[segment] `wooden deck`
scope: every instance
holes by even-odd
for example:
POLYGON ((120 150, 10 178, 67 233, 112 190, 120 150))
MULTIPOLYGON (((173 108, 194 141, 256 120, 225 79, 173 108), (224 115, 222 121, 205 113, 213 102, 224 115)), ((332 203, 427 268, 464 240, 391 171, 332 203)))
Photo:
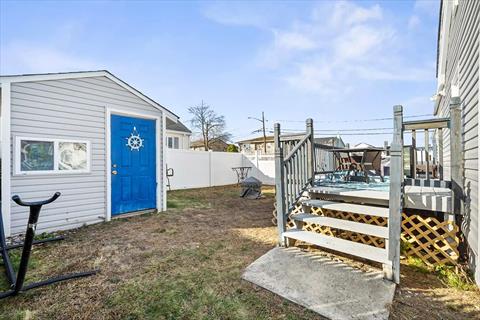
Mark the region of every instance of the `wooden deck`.
MULTIPOLYGON (((416 186, 405 186, 405 208, 452 213, 452 192, 449 188, 416 186)), ((330 200, 342 200, 348 202, 376 205, 388 207, 389 203, 389 192, 376 190, 358 189, 327 187, 320 186, 309 189, 312 194, 316 194, 320 198, 330 200)))

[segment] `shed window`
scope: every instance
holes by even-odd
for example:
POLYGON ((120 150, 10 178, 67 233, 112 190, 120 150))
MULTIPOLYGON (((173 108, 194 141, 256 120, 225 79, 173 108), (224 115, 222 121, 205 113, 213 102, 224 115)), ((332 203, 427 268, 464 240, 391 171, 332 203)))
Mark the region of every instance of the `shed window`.
POLYGON ((88 157, 87 156, 87 143, 71 142, 59 142, 58 147, 59 157, 58 166, 58 170, 86 170, 87 168, 88 157))
POLYGON ((82 173, 90 171, 90 143, 87 141, 77 141, 42 138, 26 138, 16 137, 16 153, 15 174, 22 174, 72 173, 82 173))
POLYGON ((54 142, 43 141, 21 140, 20 159, 21 167, 21 171, 43 171, 54 170, 54 142))

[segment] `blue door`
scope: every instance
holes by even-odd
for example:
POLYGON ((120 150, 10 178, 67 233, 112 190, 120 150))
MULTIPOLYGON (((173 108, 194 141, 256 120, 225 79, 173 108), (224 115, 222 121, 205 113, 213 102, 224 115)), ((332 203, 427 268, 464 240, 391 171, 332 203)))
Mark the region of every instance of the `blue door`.
POLYGON ((116 215, 129 212, 156 208, 156 146, 155 131, 156 125, 155 120, 151 120, 115 115, 111 115, 111 214, 116 215))

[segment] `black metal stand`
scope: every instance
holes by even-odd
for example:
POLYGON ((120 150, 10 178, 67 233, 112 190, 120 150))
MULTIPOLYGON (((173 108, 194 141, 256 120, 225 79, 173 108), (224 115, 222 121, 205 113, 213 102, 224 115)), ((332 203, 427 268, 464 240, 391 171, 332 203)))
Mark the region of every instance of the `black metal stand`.
POLYGON ((233 167, 232 169, 237 175, 237 184, 239 184, 244 180, 247 178, 248 174, 252 167, 248 166, 244 166, 246 167, 233 167))
POLYGON ((24 282, 28 266, 28 263, 33 245, 53 241, 62 240, 64 237, 59 237, 36 241, 34 239, 37 223, 42 206, 53 202, 60 196, 60 192, 56 192, 50 199, 42 201, 32 202, 23 202, 17 194, 11 199, 21 206, 29 206, 30 212, 25 237, 24 244, 8 246, 6 244, 2 214, 0 214, 0 249, 3 261, 5 266, 7 279, 11 286, 10 290, 0 293, 0 299, 16 295, 21 292, 31 289, 71 279, 88 276, 98 273, 98 270, 87 271, 87 272, 74 273, 52 278, 42 281, 24 285, 24 282), (7 250, 23 247, 20 264, 18 269, 18 273, 16 276, 7 250))

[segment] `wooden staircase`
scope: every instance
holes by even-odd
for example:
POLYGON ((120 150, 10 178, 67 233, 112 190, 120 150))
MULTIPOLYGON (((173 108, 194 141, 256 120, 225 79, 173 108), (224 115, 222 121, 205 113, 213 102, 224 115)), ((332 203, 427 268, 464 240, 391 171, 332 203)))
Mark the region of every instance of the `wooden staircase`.
POLYGON ((380 248, 373 246, 319 233, 315 231, 308 231, 303 228, 306 223, 374 236, 388 241, 389 235, 389 230, 387 226, 381 226, 321 215, 314 213, 323 210, 330 210, 351 213, 360 215, 375 216, 388 219, 389 215, 389 209, 385 207, 381 207, 351 203, 338 202, 315 199, 311 199, 301 201, 303 212, 291 215, 290 218, 295 222, 295 228, 289 229, 282 233, 287 240, 286 245, 291 245, 290 239, 304 242, 332 250, 337 251, 381 263, 387 265, 391 264, 388 258, 388 252, 386 248, 380 248))
POLYGON ((306 119, 306 134, 297 136, 293 139, 280 135, 280 124, 275 124, 274 128, 276 180, 276 200, 277 222, 280 246, 287 246, 292 245, 292 240, 305 242, 313 245, 381 263, 383 267, 385 278, 399 284, 400 274, 400 239, 401 225, 403 167, 402 162, 402 107, 397 105, 394 109, 394 138, 390 150, 391 160, 390 191, 385 198, 380 197, 371 205, 365 205, 365 198, 360 190, 344 196, 340 191, 334 198, 329 192, 325 193, 314 186, 317 168, 321 167, 316 156, 322 146, 316 144, 314 138, 313 119, 306 119), (320 233, 304 227, 305 223, 384 239, 385 244, 384 248, 374 246, 320 233), (386 226, 382 226, 322 215, 322 210, 328 210, 351 214, 382 218, 387 220, 386 226), (299 202, 302 206, 304 212, 292 214, 299 202), (295 228, 288 228, 288 219, 293 220, 295 228))

